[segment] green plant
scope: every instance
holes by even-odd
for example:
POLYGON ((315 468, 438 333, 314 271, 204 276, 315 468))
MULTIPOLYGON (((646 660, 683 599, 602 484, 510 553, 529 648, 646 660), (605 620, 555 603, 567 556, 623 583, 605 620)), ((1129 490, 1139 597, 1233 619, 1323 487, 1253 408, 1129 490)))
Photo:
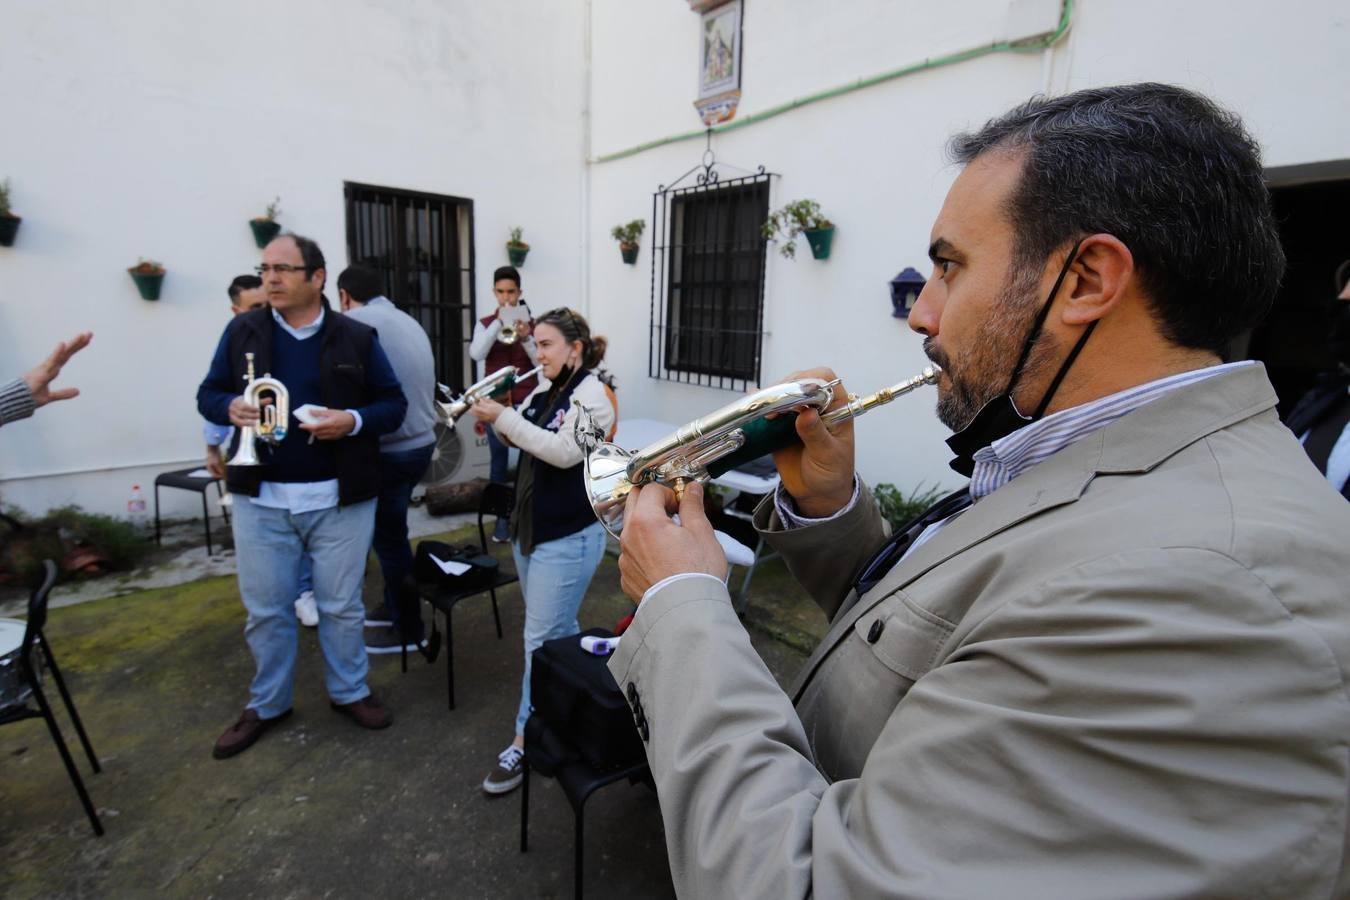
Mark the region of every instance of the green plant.
POLYGON ((88 565, 115 570, 130 569, 153 548, 149 540, 130 522, 105 515, 86 512, 75 505, 52 509, 40 519, 31 519, 11 509, 10 516, 22 526, 17 529, 0 527, 0 571, 12 581, 21 584, 36 580, 44 559, 50 558, 69 566, 80 561, 79 551, 86 551, 82 557, 88 560, 75 571, 77 575, 88 565))
POLYGON ((896 533, 903 527, 921 514, 942 496, 940 489, 935 486, 925 489, 921 483, 907 497, 891 483, 878 483, 872 491, 882 514, 891 525, 892 533, 896 533))
POLYGON ((645 220, 639 219, 614 227, 611 232, 613 238, 622 244, 631 245, 636 245, 645 229, 645 220))
POLYGON ((279 196, 276 196, 273 201, 266 206, 264 215, 254 220, 256 221, 275 221, 279 213, 279 196))
POLYGON ((795 239, 801 232, 825 229, 834 227, 832 222, 822 214, 819 204, 815 200, 803 199, 790 202, 772 212, 762 227, 762 234, 768 240, 782 240, 783 244, 779 249, 782 256, 795 260, 795 239))
POLYGON ((510 228, 509 235, 508 246, 526 247, 530 246, 523 240, 523 228, 518 226, 510 228))
POLYGON ((11 180, 7 177, 4 181, 0 182, 0 216, 7 217, 12 215, 10 206, 11 180))
POLYGON ((129 271, 135 274, 148 275, 163 274, 166 268, 159 262, 138 257, 138 262, 136 266, 130 268, 129 271))

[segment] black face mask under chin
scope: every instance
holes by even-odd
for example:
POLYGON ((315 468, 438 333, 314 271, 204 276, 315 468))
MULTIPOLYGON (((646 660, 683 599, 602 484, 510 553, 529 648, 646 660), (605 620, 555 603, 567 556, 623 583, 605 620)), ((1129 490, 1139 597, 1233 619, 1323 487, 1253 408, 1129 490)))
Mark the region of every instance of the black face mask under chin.
POLYGON ((970 478, 974 469, 974 455, 977 451, 1041 418, 1063 379, 1097 324, 1095 320, 1090 323, 1061 366, 1032 417, 1023 416, 1017 409, 1012 396, 1034 344, 1039 336, 1059 288, 1077 254, 1081 240, 1072 248, 1022 347, 1020 355, 1005 390, 985 404, 968 424, 945 441, 955 455, 948 465, 960 474, 970 478))

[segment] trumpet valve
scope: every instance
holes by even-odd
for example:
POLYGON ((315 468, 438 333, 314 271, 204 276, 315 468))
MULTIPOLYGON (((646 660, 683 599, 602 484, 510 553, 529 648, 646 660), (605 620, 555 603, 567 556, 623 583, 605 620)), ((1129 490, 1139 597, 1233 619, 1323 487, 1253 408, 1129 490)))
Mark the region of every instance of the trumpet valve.
POLYGON ((697 477, 696 473, 704 472, 708 465, 718 459, 741 448, 746 442, 745 432, 739 428, 726 434, 716 442, 700 451, 683 463, 681 468, 692 477, 697 477))

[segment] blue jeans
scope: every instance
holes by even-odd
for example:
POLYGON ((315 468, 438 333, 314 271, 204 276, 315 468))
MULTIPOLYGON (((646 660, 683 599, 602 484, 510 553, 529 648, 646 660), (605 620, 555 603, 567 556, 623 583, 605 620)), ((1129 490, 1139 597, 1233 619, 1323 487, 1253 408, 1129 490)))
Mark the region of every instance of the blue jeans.
MULTIPOLYGON (((411 576, 414 558, 408 541, 407 512, 412 490, 425 473, 435 448, 434 443, 424 447, 379 454, 379 489, 375 514, 373 545, 380 564, 384 582, 384 601, 394 627, 402 630, 404 626, 399 599, 405 578, 411 576)), ((422 624, 419 617, 416 622, 407 622, 408 630, 402 633, 411 640, 421 641, 422 624)))
POLYGON ((301 562, 299 585, 297 595, 313 590, 313 563, 309 555, 304 555, 301 562))
POLYGON ((374 527, 375 500, 299 514, 260 506, 240 496, 234 508, 233 525, 241 597, 247 613, 245 636, 257 664, 248 706, 264 719, 276 716, 292 707, 298 631, 294 603, 302 559, 307 554, 313 562, 314 591, 320 616, 318 635, 325 663, 325 682, 330 698, 339 705, 358 701, 370 693, 366 683, 368 664, 363 638, 364 608, 362 590, 366 558, 374 527))
POLYGON ((521 580, 525 603, 524 646, 524 670, 520 703, 515 724, 516 735, 522 735, 531 710, 530 681, 532 654, 544 641, 577 633, 580 629, 577 618, 579 607, 603 555, 606 533, 598 521, 579 532, 535 546, 528 556, 521 554, 518 543, 512 542, 513 557, 521 580))
POLYGON ((509 466, 509 449, 497 436, 494 429, 489 426, 486 433, 490 454, 490 462, 489 479, 493 482, 505 483, 509 466))

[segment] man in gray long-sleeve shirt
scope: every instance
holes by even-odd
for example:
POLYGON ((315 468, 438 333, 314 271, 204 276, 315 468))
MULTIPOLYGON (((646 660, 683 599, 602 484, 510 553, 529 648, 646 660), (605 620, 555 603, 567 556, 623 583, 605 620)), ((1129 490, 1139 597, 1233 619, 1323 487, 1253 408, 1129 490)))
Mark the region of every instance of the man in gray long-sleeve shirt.
POLYGON ((59 343, 47 359, 22 376, 7 383, 0 383, 0 426, 32 415, 36 409, 50 402, 74 398, 79 394, 78 388, 51 390, 48 386, 59 374, 65 363, 92 340, 92 332, 83 332, 65 342, 59 343))
POLYGON ((373 544, 384 577, 384 610, 368 613, 365 641, 369 654, 398 653, 403 646, 416 651, 423 643, 423 626, 412 576, 413 557, 407 534, 407 510, 412 490, 424 474, 435 448, 434 360, 430 343, 420 324, 383 296, 381 276, 373 270, 353 265, 340 273, 337 283, 342 311, 376 330, 408 402, 407 413, 399 429, 380 438, 378 495, 373 544))

